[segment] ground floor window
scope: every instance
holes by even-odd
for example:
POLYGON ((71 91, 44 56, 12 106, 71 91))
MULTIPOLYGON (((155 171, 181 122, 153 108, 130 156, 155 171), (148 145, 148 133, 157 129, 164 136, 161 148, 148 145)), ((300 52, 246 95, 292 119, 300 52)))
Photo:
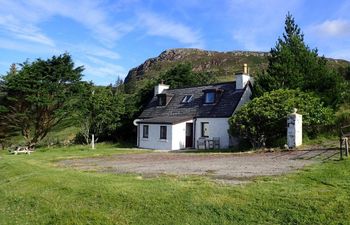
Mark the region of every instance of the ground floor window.
POLYGON ((202 122, 201 125, 201 136, 204 137, 209 137, 209 123, 207 122, 202 122))
POLYGON ((147 125, 143 125, 143 138, 148 138, 149 136, 149 126, 147 125))
POLYGON ((167 126, 160 126, 160 139, 167 139, 167 126))

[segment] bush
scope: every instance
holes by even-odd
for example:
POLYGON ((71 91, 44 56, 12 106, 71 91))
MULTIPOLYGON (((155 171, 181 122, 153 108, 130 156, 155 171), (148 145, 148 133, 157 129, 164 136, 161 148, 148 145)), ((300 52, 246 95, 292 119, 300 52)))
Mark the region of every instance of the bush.
POLYGON ((301 92, 300 90, 294 90, 280 89, 265 94, 258 98, 253 99, 252 101, 245 105, 235 114, 229 119, 230 127, 230 133, 241 138, 246 139, 251 143, 253 147, 273 146, 273 143, 280 143, 276 140, 286 136, 286 131, 287 115, 293 111, 293 108, 297 108, 299 113, 303 115, 303 132, 305 132, 309 135, 314 135, 320 131, 323 127, 334 124, 333 111, 331 108, 324 107, 320 99, 308 93, 301 92))
POLYGON ((346 104, 345 104, 341 106, 340 107, 336 113, 336 124, 339 126, 350 125, 350 105, 346 104))

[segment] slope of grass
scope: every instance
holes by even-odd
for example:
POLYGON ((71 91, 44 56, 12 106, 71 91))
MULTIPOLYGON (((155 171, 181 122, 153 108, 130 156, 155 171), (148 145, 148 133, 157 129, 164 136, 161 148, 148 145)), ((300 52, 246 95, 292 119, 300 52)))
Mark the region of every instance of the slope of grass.
POLYGON ((95 151, 82 146, 54 149, 41 149, 31 155, 8 155, 2 152, 0 156, 0 224, 349 224, 350 218, 350 160, 332 161, 307 168, 300 172, 285 176, 261 178, 249 184, 240 186, 229 186, 216 184, 205 178, 197 176, 165 176, 149 179, 143 179, 135 174, 120 175, 85 172, 56 167, 52 162, 64 158, 145 152, 140 150, 124 149, 118 149, 110 145, 99 145, 95 151))

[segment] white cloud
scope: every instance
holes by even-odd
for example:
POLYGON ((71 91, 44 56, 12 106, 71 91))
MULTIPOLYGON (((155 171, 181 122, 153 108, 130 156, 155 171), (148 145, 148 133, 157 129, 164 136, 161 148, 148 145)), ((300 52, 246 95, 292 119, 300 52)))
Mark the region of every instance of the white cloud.
POLYGON ((38 0, 12 1, 0 0, 0 4, 2 7, 0 9, 0 26, 8 32, 12 32, 15 36, 24 40, 38 42, 48 45, 53 45, 53 41, 41 32, 39 28, 40 24, 55 16, 61 16, 72 20, 82 25, 91 32, 92 36, 102 44, 108 47, 113 47, 118 39, 133 29, 133 27, 126 23, 114 22, 109 10, 103 5, 104 1, 95 1, 77 0, 73 1, 67 0, 54 0, 46 1, 38 0))
POLYGON ((116 23, 111 21, 110 16, 107 9, 103 6, 101 1, 92 1, 78 0, 74 1, 66 0, 52 0, 48 1, 36 0, 29 0, 33 7, 39 8, 48 14, 52 16, 62 16, 73 20, 81 24, 88 29, 93 33, 95 38, 105 45, 109 47, 114 46, 116 41, 125 34, 131 31, 133 28, 132 26, 125 23, 116 23))
POLYGON ((93 80, 97 83, 101 85, 107 85, 111 83, 114 83, 118 77, 120 77, 124 78, 126 75, 128 71, 123 67, 119 65, 112 63, 107 62, 99 57, 90 56, 86 56, 83 58, 79 58, 75 60, 77 66, 78 65, 83 65, 85 69, 85 80, 93 80))
POLYGON ((336 20, 327 20, 320 24, 314 26, 310 28, 312 32, 318 36, 329 37, 350 36, 350 21, 348 20, 343 20, 340 19, 336 20))
POLYGON ((147 35, 167 37, 175 40, 181 43, 189 45, 189 47, 204 48, 204 42, 198 31, 195 31, 189 27, 180 23, 169 20, 153 13, 147 12, 140 12, 139 16, 141 23, 147 30, 147 35))
POLYGON ((48 37, 41 32, 39 28, 33 25, 29 24, 25 26, 17 19, 14 16, 10 15, 6 15, 4 16, 0 15, 0 30, 1 30, 5 33, 11 33, 11 36, 16 38, 25 40, 27 41, 39 43, 44 45, 53 46, 55 45, 53 40, 48 37))
POLYGON ((13 50, 21 52, 24 52, 32 54, 40 54, 38 55, 45 54, 49 54, 53 55, 54 54, 58 54, 63 53, 54 47, 46 46, 40 44, 26 43, 22 41, 16 40, 12 40, 1 38, 0 39, 0 48, 3 49, 13 50))
POLYGON ((119 54, 114 51, 110 50, 106 48, 101 47, 91 44, 87 45, 79 44, 81 45, 69 46, 69 48, 74 49, 79 52, 81 52, 87 55, 100 57, 116 60, 121 58, 119 54))

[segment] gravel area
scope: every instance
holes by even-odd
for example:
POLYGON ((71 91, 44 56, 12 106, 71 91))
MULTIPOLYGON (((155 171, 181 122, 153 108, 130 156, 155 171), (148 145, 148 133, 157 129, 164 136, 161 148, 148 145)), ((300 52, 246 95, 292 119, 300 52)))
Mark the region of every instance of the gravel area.
POLYGON ((94 158, 72 159, 58 162, 60 166, 76 168, 81 170, 117 173, 135 173, 140 174, 144 177, 150 177, 164 174, 179 175, 204 175, 216 180, 234 184, 247 182, 255 177, 284 174, 311 164, 336 157, 338 152, 333 150, 311 150, 307 151, 295 151, 273 152, 249 153, 170 153, 172 152, 162 153, 158 152, 150 153, 115 155, 106 157, 94 158))

